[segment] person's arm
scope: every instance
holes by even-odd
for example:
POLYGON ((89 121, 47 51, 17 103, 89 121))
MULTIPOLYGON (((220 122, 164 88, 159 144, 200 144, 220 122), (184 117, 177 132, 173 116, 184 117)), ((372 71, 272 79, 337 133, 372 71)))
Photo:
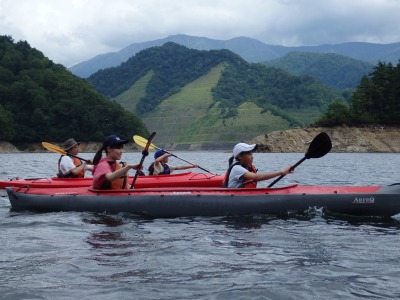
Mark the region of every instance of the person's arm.
POLYGON ((83 162, 81 165, 77 166, 69 171, 74 175, 77 175, 82 171, 84 170, 86 166, 86 162, 83 162))
POLYGON ((293 173, 293 170, 291 170, 291 166, 286 167, 286 168, 279 172, 260 173, 246 172, 243 176, 244 180, 246 181, 250 180, 259 181, 267 180, 278 176, 285 175, 292 173, 293 173))
POLYGON ((121 177, 131 169, 133 169, 137 170, 137 169, 139 166, 139 164, 127 164, 127 165, 113 172, 109 172, 105 174, 105 176, 106 180, 111 181, 115 180, 121 177))
POLYGON ((154 164, 155 166, 159 166, 162 161, 165 157, 168 157, 172 154, 170 153, 166 153, 156 159, 155 160, 154 164))
POLYGON ((79 174, 83 169, 84 167, 85 166, 81 167, 83 165, 77 166, 75 166, 72 158, 68 156, 63 156, 60 162, 60 168, 61 172, 65 175, 69 173, 73 173, 71 174, 75 175, 79 174))

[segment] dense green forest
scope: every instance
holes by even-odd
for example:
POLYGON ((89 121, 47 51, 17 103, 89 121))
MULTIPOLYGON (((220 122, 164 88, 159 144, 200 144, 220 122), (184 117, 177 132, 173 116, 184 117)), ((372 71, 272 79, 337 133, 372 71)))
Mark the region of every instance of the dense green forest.
POLYGON ((293 109, 303 109, 311 107, 316 107, 324 109, 326 105, 332 101, 336 101, 344 99, 332 89, 318 82, 314 79, 308 76, 294 76, 283 70, 272 68, 268 68, 260 64, 252 64, 245 62, 241 62, 229 66, 225 69, 217 85, 213 90, 213 95, 214 99, 220 101, 224 107, 228 107, 234 112, 234 108, 249 100, 253 100, 260 107, 270 110, 274 107, 284 110, 293 109))
POLYGON ((375 124, 400 125, 400 62, 395 67, 390 63, 387 64, 380 62, 368 76, 364 76, 361 81, 356 90, 352 95, 349 104, 342 102, 335 102, 330 104, 327 111, 316 123, 317 126, 327 126, 346 125, 355 126, 375 124))
MULTIPOLYGON (((165 99, 179 92, 183 86, 208 72, 213 67, 221 63, 227 64, 217 85, 213 89, 214 102, 218 102, 224 113, 221 117, 231 117, 235 115, 238 106, 247 101, 252 101, 264 109, 272 110, 276 113, 282 110, 315 107, 324 110, 329 102, 341 100, 342 96, 330 88, 307 76, 294 76, 285 71, 274 68, 268 68, 260 64, 249 63, 230 51, 226 50, 219 50, 203 51, 191 49, 169 42, 162 46, 150 48, 140 52, 118 67, 102 70, 90 76, 88 80, 97 90, 105 95, 113 97, 120 95, 152 69, 153 75, 146 87, 145 96, 141 98, 137 106, 136 111, 141 114, 150 112, 165 99)), ((288 115, 281 112, 282 115, 288 115)))
POLYGON ((25 41, 14 42, 11 36, 0 36, 0 140, 4 140, 16 142, 61 141, 71 137, 80 140, 100 141, 107 135, 114 133, 128 138, 133 134, 147 134, 147 129, 140 119, 133 114, 125 110, 118 104, 101 95, 88 83, 72 74, 63 66, 52 62, 39 51, 33 48, 25 41))
POLYGON ((373 68, 373 64, 348 57, 332 53, 319 53, 291 52, 278 59, 265 62, 263 64, 267 66, 283 69, 294 75, 301 76, 308 75, 325 84, 336 89, 355 89, 358 85, 362 76, 369 74, 373 68))

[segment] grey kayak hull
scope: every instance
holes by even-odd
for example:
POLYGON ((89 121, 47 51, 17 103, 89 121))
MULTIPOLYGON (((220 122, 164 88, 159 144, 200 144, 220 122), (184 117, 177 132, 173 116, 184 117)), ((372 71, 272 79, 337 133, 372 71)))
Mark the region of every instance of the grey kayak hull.
POLYGON ((28 188, 6 188, 12 208, 19 210, 48 211, 78 211, 101 212, 125 212, 156 217, 216 216, 257 215, 261 214, 276 215, 306 211, 312 208, 325 209, 331 212, 361 216, 392 216, 400 213, 400 185, 378 187, 374 189, 366 187, 325 187, 294 186, 276 189, 154 189, 108 191, 93 190, 86 188, 37 190, 28 188))

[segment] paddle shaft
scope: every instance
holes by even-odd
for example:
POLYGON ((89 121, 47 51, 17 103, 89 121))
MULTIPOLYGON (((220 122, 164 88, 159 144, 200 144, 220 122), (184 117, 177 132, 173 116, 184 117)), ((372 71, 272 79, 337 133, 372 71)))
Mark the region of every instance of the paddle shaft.
MULTIPOLYGON (((278 178, 273 181, 269 186, 268 184, 268 187, 272 187, 274 185, 279 181, 286 176, 285 174, 278 177, 278 178)), ((303 158, 290 168, 291 172, 292 171, 305 160, 308 158, 305 157, 303 158)))
POLYGON ((130 187, 132 190, 133 188, 135 183, 143 165, 145 158, 148 154, 148 150, 151 144, 152 139, 153 139, 156 134, 156 132, 153 132, 150 136, 143 151, 142 152, 142 157, 136 171, 134 178, 130 187))
POLYGON ((54 152, 58 153, 62 155, 66 155, 74 157, 86 162, 90 163, 92 161, 84 159, 78 156, 68 153, 57 146, 53 144, 45 142, 42 142, 42 146, 48 150, 54 152))
POLYGON ((84 159, 75 155, 74 155, 67 153, 65 155, 71 156, 79 159, 85 162, 90 163, 91 163, 91 160, 84 159))
MULTIPOLYGON (((149 147, 149 149, 155 149, 163 151, 163 152, 171 154, 171 156, 172 156, 185 162, 191 165, 196 165, 192 163, 177 156, 163 149, 158 147, 153 144, 152 143, 149 147)), ((144 147, 145 144, 146 146, 147 141, 146 139, 140 136, 136 135, 133 138, 136 144, 137 144, 142 147, 144 147)), ((214 175, 214 174, 207 170, 199 166, 196 166, 200 169, 204 171, 214 175)))
MULTIPOLYGON (((292 171, 305 160, 311 158, 318 158, 322 157, 328 153, 331 149, 332 145, 331 141, 329 137, 325 132, 320 132, 312 141, 304 157, 289 169, 292 171)), ((268 186, 268 187, 272 187, 274 185, 284 177, 287 175, 281 175, 269 185, 268 186)))
MULTIPOLYGON (((188 161, 177 156, 176 155, 161 148, 154 146, 156 149, 161 150, 167 153, 172 154, 170 155, 185 162, 192 165, 196 165, 188 161)), ((200 169, 208 173, 212 174, 214 174, 210 172, 210 171, 203 168, 199 166, 196 166, 200 169)))

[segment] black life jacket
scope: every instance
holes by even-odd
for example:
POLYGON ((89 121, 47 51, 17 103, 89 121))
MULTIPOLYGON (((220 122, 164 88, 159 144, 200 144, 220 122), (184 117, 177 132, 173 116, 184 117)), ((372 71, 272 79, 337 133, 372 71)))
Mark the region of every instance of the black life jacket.
MULTIPOLYGON (((164 171, 160 173, 158 173, 158 175, 171 174, 171 171, 168 165, 162 162, 160 162, 164 169, 164 171)), ((149 175, 154 175, 154 163, 155 165, 154 161, 149 167, 148 169, 149 173, 149 175)))
MULTIPOLYGON (((238 162, 232 164, 229 168, 225 174, 224 179, 222 185, 222 187, 228 187, 229 177, 233 167, 237 165, 240 165, 248 171, 250 172, 257 173, 258 170, 256 169, 254 165, 242 165, 238 162)), ((253 180, 249 180, 251 181, 243 182, 242 185, 239 187, 248 188, 256 188, 257 184, 257 182, 253 180)))

